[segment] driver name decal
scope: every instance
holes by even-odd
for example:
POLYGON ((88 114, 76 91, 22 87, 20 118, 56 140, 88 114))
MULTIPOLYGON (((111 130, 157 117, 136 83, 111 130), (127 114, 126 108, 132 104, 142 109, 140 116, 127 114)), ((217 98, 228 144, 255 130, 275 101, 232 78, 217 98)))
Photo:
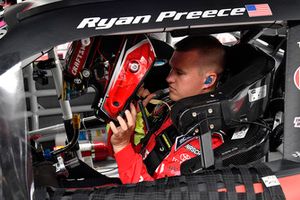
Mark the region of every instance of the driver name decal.
MULTIPOLYGON (((157 17, 154 18, 156 23, 184 20, 196 20, 201 18, 205 19, 206 18, 225 17, 234 16, 243 16, 247 8, 241 7, 239 8, 232 8, 218 9, 220 10, 215 9, 199 11, 182 12, 172 11, 168 11, 160 12, 157 17)), ((81 21, 77 27, 77 29, 89 28, 93 28, 96 30, 109 29, 115 26, 125 25, 146 24, 152 20, 153 16, 151 15, 141 15, 137 16, 117 17, 109 18, 93 17, 85 18, 81 21)))
POLYGON ((300 65, 295 72, 294 75, 294 83, 297 89, 300 90, 300 65))
POLYGON ((294 127, 296 128, 300 128, 300 117, 295 117, 294 120, 294 127))
POLYGON ((147 23, 150 21, 151 15, 143 15, 145 16, 140 16, 132 17, 134 16, 115 18, 102 18, 98 17, 84 18, 81 22, 77 27, 77 29, 82 29, 86 27, 91 28, 95 28, 96 30, 101 29, 108 29, 114 26, 124 25, 137 24, 142 24, 147 23))
POLYGON ((228 17, 237 16, 243 16, 246 12, 248 15, 248 17, 254 17, 271 16, 272 12, 270 6, 267 4, 248 4, 243 7, 231 8, 217 9, 201 10, 197 10, 181 12, 175 11, 173 10, 160 12, 157 16, 153 16, 148 14, 144 15, 115 17, 110 18, 94 17, 85 18, 81 21, 77 27, 77 29, 89 28, 93 28, 96 30, 109 29, 115 26, 127 25, 146 24, 151 21, 156 23, 167 22, 175 22, 181 20, 192 20, 212 18, 228 17))
POLYGON ((191 19, 208 18, 219 17, 234 16, 243 15, 245 11, 245 8, 235 8, 231 9, 211 10, 200 11, 184 12, 169 11, 165 12, 161 12, 155 21, 156 22, 162 22, 167 19, 172 19, 173 21, 177 21, 181 19, 185 19, 189 20, 191 19))

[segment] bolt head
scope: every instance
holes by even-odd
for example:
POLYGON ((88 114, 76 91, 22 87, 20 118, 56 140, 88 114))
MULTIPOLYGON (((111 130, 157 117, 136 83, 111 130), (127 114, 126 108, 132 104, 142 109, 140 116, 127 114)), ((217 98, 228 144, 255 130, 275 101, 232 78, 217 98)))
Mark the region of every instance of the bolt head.
POLYGON ((80 78, 76 78, 72 81, 74 81, 74 83, 78 85, 82 83, 82 80, 80 78))
POLYGON ((90 38, 84 38, 86 39, 82 39, 81 42, 83 46, 89 46, 91 42, 90 38))
POLYGON ((140 66, 138 62, 134 61, 129 64, 129 68, 130 72, 135 73, 139 70, 140 66))
POLYGON ((86 69, 82 71, 82 75, 84 78, 88 78, 90 75, 90 71, 87 69, 86 69))

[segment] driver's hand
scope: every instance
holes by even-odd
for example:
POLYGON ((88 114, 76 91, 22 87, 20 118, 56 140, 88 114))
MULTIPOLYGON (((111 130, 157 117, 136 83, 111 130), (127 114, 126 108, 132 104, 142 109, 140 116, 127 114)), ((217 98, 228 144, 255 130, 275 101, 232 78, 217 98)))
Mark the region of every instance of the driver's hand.
MULTIPOLYGON (((147 89, 142 86, 139 90, 138 89, 137 95, 144 100, 141 101, 143 102, 143 106, 146 107, 151 100, 152 99, 157 95, 154 93, 150 93, 148 89, 147 89)), ((139 108, 138 111, 136 112, 139 112, 139 108)))
POLYGON ((125 113, 126 119, 125 119, 120 116, 117 117, 118 123, 119 121, 120 126, 116 127, 115 123, 111 121, 109 124, 113 133, 111 137, 111 143, 113 147, 114 152, 116 153, 120 151, 127 146, 130 142, 131 135, 134 133, 137 113, 135 106, 131 103, 130 106, 130 111, 126 109, 125 113))

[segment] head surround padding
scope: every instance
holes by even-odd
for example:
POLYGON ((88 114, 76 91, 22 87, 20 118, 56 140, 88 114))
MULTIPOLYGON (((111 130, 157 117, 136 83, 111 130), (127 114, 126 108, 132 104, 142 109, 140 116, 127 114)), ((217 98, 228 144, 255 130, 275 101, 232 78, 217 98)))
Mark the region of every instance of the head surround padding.
POLYGON ((219 92, 228 93, 227 96, 232 95, 239 89, 249 85, 255 81, 260 79, 268 73, 273 70, 275 62, 273 58, 268 55, 261 50, 249 44, 238 44, 231 47, 227 47, 226 52, 225 67, 220 86, 217 90, 219 92))

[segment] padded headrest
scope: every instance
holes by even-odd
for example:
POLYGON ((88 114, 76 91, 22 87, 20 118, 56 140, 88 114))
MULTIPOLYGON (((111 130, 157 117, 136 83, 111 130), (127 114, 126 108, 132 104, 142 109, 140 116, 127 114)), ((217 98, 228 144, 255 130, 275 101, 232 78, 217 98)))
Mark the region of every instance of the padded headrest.
POLYGON ((273 70, 275 65, 275 60, 264 52, 257 48, 249 44, 238 44, 231 47, 226 47, 226 54, 224 72, 221 78, 221 84, 216 91, 221 91, 225 94, 227 93, 229 96, 234 93, 239 89, 247 86, 255 81, 260 79, 273 70))
POLYGON ((272 58, 259 49, 249 44, 237 44, 237 45, 230 47, 229 46, 226 50, 226 60, 225 67, 230 69, 232 75, 236 74, 240 72, 248 66, 251 66, 259 64, 261 65, 263 63, 260 63, 262 59, 270 59, 272 58))

